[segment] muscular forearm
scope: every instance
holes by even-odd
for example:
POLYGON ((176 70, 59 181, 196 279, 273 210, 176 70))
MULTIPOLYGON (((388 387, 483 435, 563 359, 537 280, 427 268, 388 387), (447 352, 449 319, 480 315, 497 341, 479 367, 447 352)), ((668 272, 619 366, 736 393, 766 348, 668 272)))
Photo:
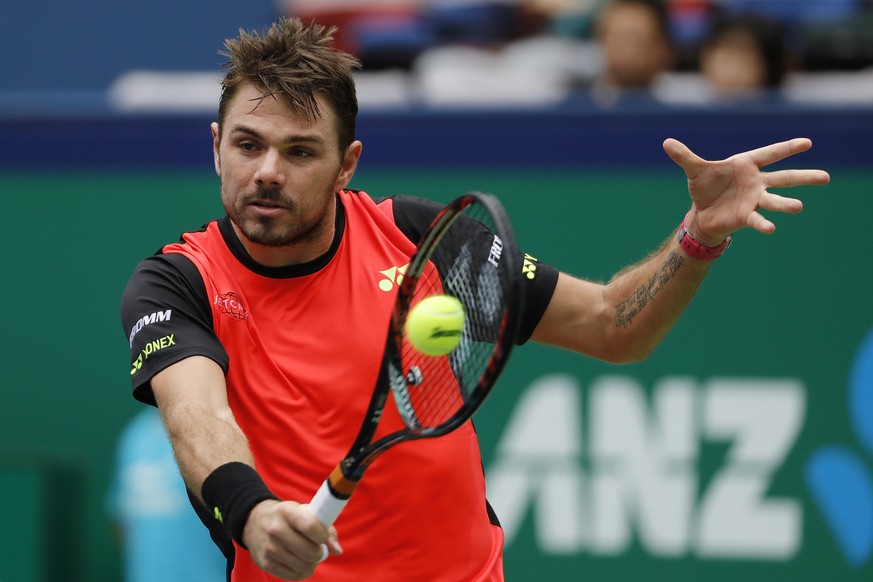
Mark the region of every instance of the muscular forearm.
POLYGON ((246 438, 235 421, 227 402, 225 379, 221 368, 211 360, 197 356, 182 360, 156 375, 151 382, 155 397, 171 439, 178 464, 188 487, 210 511, 233 539, 248 549, 257 565, 266 572, 284 579, 302 579, 310 576, 321 559, 323 543, 327 545, 331 554, 340 554, 342 550, 337 541, 335 530, 325 527, 305 506, 293 501, 279 502, 252 468, 254 463, 246 438))
POLYGON ((694 259, 685 254, 672 235, 658 251, 639 264, 619 272, 605 287, 603 296, 612 314, 612 342, 624 361, 637 361, 648 356, 672 328, 693 297, 713 262, 694 259))
POLYGON ((550 303, 533 336, 535 341, 564 348, 614 363, 624 363, 642 360, 648 356, 673 326, 690 301, 710 267, 712 261, 701 261, 690 258, 676 242, 674 234, 654 253, 639 263, 621 271, 606 284, 599 284, 574 278, 562 273, 550 303))
POLYGON ((188 487, 199 497, 202 485, 207 476, 220 466, 230 462, 237 461, 253 466, 254 462, 245 437, 230 415, 197 406, 182 405, 168 407, 163 414, 179 468, 188 487))
POLYGON ((152 387, 173 447, 178 465, 188 488, 200 498, 203 481, 219 466, 235 461, 253 465, 253 460, 246 438, 235 421, 227 403, 223 372, 213 361, 200 357, 193 357, 182 361, 159 373, 152 381, 152 387))
POLYGON ((343 552, 337 541, 336 531, 323 525, 305 506, 293 501, 280 502, 267 488, 253 469, 253 459, 245 436, 235 421, 227 402, 224 374, 219 366, 207 358, 193 357, 181 361, 156 375, 152 380, 152 388, 172 442, 179 467, 190 490, 194 492, 234 539, 248 549, 257 565, 266 572, 283 579, 302 579, 310 576, 322 557, 322 544, 327 544, 331 554, 337 555, 343 552))

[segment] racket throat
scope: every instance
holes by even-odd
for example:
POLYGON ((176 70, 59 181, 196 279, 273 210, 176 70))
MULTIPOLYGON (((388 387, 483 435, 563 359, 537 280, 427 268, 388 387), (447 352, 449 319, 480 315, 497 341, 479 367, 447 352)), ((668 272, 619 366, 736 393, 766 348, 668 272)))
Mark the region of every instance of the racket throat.
POLYGON ((342 464, 336 466, 328 478, 327 483, 331 493, 336 498, 345 500, 349 498, 358 484, 359 479, 353 479, 346 476, 343 470, 342 464))

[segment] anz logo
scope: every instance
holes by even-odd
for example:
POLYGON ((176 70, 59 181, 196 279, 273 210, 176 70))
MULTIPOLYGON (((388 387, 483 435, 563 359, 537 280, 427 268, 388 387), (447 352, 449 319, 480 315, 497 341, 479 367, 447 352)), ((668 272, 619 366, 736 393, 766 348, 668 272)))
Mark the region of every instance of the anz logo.
POLYGON ((857 354, 849 377, 848 400, 850 424, 857 442, 855 446, 832 444, 822 446, 811 455, 805 467, 805 480, 810 491, 847 562, 854 567, 860 567, 873 560, 873 330, 863 341, 857 354))
POLYGON ((804 544, 808 511, 820 513, 836 548, 848 566, 859 571, 873 565, 873 330, 862 340, 849 373, 847 417, 853 437, 849 442, 822 443, 802 462, 803 482, 812 504, 800 492, 775 494, 771 489, 775 478, 782 472, 807 420, 807 388, 799 378, 720 377, 699 379, 667 375, 648 388, 632 376, 608 375, 593 378, 585 389, 574 377, 561 374, 543 375, 524 389, 504 428, 487 471, 488 496, 503 525, 510 546, 525 524, 533 523, 535 543, 544 554, 616 557, 640 548, 651 556, 669 559, 691 555, 703 560, 729 559, 786 562, 796 559, 804 544), (700 463, 703 447, 712 441, 729 447, 719 466, 703 469, 700 463))
POLYGON ((509 547, 527 522, 534 525, 534 541, 544 554, 615 557, 641 549, 653 557, 672 559, 685 556, 706 560, 729 559, 787 561, 795 557, 802 544, 803 505, 799 498, 771 495, 771 485, 801 432, 806 409, 806 391, 802 382, 795 378, 717 377, 698 380, 687 376, 664 376, 649 388, 631 376, 610 374, 593 378, 584 389, 576 378, 562 373, 541 376, 525 389, 508 420, 496 448, 496 455, 487 468, 488 497, 501 520, 509 547), (702 467, 703 448, 714 441, 729 448, 717 467, 702 467))

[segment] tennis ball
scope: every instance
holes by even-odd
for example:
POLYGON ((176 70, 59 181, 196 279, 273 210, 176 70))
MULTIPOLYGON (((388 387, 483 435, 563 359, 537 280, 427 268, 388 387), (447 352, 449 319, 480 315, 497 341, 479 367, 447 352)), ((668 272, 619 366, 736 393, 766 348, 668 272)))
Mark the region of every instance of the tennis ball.
POLYGON ((405 325, 406 334, 415 349, 422 353, 432 356, 438 356, 448 354, 460 343, 464 323, 465 315, 462 303, 454 297, 446 295, 434 295, 422 300, 409 312, 405 325))

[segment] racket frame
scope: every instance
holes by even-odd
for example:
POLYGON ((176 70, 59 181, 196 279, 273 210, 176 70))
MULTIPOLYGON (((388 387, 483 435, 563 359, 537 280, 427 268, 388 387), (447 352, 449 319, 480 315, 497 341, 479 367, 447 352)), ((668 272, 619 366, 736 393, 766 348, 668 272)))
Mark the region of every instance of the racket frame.
POLYGON ((438 437, 454 430, 470 419, 485 399, 505 366, 516 339, 524 297, 524 289, 521 283, 518 247, 510 223, 500 202, 492 195, 479 192, 469 192, 451 202, 436 215, 414 253, 397 293, 387 335, 386 344, 375 387, 359 431, 347 454, 322 484, 310 503, 310 508, 325 525, 331 525, 341 512, 367 468, 385 451, 399 442, 438 437), (510 273, 508 298, 509 304, 502 317, 498 343, 486 369, 471 393, 474 397, 466 400, 450 418, 436 426, 417 429, 406 427, 372 441, 392 390, 389 369, 393 365, 402 370, 400 359, 404 323, 414 296, 417 284, 441 239, 466 208, 478 203, 486 209, 495 223, 495 235, 501 239, 504 248, 500 260, 508 262, 500 268, 510 273))

